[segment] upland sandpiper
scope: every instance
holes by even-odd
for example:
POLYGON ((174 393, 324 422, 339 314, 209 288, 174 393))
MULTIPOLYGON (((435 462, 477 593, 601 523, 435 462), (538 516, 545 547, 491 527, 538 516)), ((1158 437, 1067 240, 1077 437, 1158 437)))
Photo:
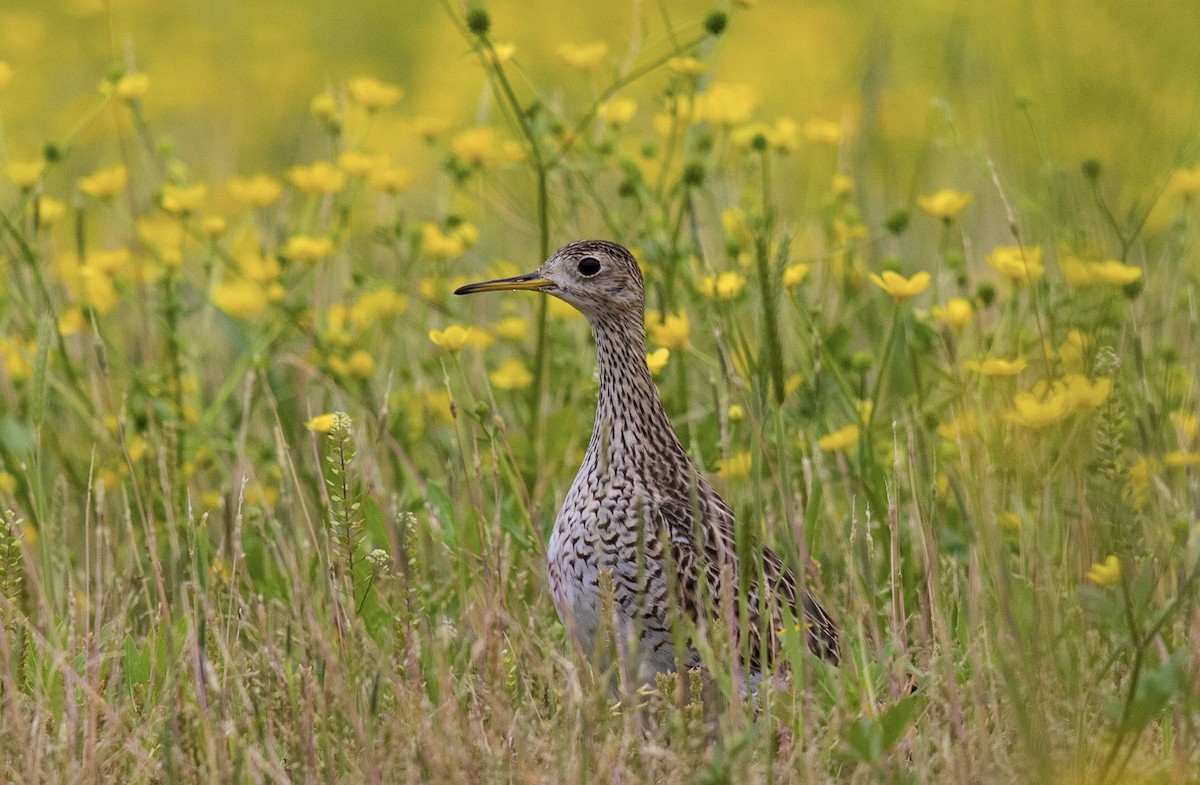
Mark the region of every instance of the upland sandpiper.
POLYGON ((640 270, 630 251, 610 241, 579 241, 563 247, 531 274, 461 286, 455 294, 511 290, 537 290, 562 299, 586 315, 594 334, 599 364, 598 404, 594 425, 584 460, 556 518, 546 553, 551 591, 560 618, 590 656, 594 650, 600 613, 602 573, 611 575, 617 641, 628 674, 648 683, 656 673, 701 666, 699 654, 690 642, 677 651, 673 627, 683 613, 699 628, 731 630, 742 659, 744 677, 752 683, 779 668, 780 634, 787 627, 804 629, 809 649, 836 665, 839 657, 838 630, 831 618, 776 554, 765 547, 760 551, 763 582, 751 580, 746 598, 750 630, 741 629, 736 601, 741 565, 735 551, 735 516, 690 459, 665 412, 645 358, 644 289, 640 270))

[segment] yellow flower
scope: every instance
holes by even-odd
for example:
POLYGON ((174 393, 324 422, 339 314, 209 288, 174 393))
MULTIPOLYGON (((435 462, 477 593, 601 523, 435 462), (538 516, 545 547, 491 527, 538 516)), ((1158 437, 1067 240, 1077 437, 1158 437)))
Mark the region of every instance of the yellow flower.
POLYGON ((333 428, 335 423, 336 413, 326 413, 314 417, 305 423, 305 427, 311 431, 319 433, 329 433, 333 428))
POLYGON ((736 404, 728 406, 727 415, 729 422, 739 422, 745 419, 745 411, 743 407, 736 404))
POLYGON ((667 63, 668 68, 678 74, 685 76, 693 77, 703 75, 708 69, 707 63, 697 58, 688 56, 672 57, 667 63))
POLYGON ((973 194, 968 192, 961 192, 954 189, 943 189, 929 196, 921 196, 917 198, 918 205, 923 211, 932 216, 947 221, 954 219, 968 207, 973 200, 973 194))
POLYGON ((614 98, 603 104, 597 109, 597 116, 603 121, 609 125, 618 127, 624 125, 630 121, 636 112, 637 106, 635 100, 624 98, 614 98))
POLYGON ((1064 392, 1062 384, 1048 385, 1040 383, 1031 391, 1020 391, 1014 397, 1014 408, 1004 415, 1006 420, 1015 424, 1032 429, 1041 429, 1065 419, 1072 413, 1072 407, 1064 392))
POLYGON ((94 251, 89 253, 86 260, 86 265, 96 270, 107 274, 111 274, 124 267, 129 263, 132 257, 130 251, 126 248, 120 248, 94 251))
POLYGON ((837 144, 843 138, 844 130, 840 123, 824 119, 814 119, 807 122, 804 127, 804 136, 810 142, 830 144, 837 144))
POLYGON ((1099 282, 1112 286, 1124 286, 1140 279, 1142 272, 1141 268, 1132 265, 1128 265, 1114 259, 1093 263, 1090 271, 1099 282))
POLYGON ((1170 412, 1169 418, 1178 432, 1180 443, 1190 443, 1195 440, 1200 430, 1200 417, 1194 412, 1181 409, 1170 412))
POLYGON ((9 340, 0 338, 0 364, 11 379, 16 380, 28 379, 32 376, 33 368, 30 359, 36 351, 35 343, 17 337, 9 340))
POLYGON ((399 102, 403 95, 403 90, 397 85, 380 81, 372 77, 366 76, 349 80, 348 87, 352 99, 370 111, 388 108, 399 102))
POLYGON ((955 441, 976 434, 978 430, 978 416, 974 410, 966 410, 949 422, 940 424, 935 428, 940 437, 949 441, 955 441))
POLYGON ((323 92, 313 97, 309 107, 312 114, 319 119, 326 122, 331 122, 338 116, 338 106, 336 98, 328 92, 323 92))
POLYGON ((1003 528, 1012 531, 1019 531, 1021 527, 1021 519, 1017 514, 1011 511, 1003 511, 997 517, 997 522, 1003 528))
POLYGON ((1108 586, 1116 584, 1120 581, 1122 573, 1120 559, 1115 555, 1109 555, 1103 563, 1093 563, 1087 574, 1087 579, 1092 583, 1098 586, 1108 586))
POLYGON ((51 197, 43 196, 36 201, 37 212, 40 223, 44 225, 52 224, 66 214, 67 206, 62 200, 55 199, 51 197))
POLYGON ((11 494, 16 490, 17 484, 16 477, 5 471, 0 471, 0 492, 11 494))
POLYGON ((149 86, 149 77, 144 73, 135 73, 122 75, 115 83, 105 80, 100 83, 100 92, 105 95, 114 95, 123 100, 130 101, 141 98, 147 93, 149 86))
POLYGON ((376 369, 376 363, 373 357, 369 353, 364 350, 357 350, 352 354, 348 360, 348 364, 351 374, 360 378, 368 378, 373 375, 376 369))
POLYGON ((931 315, 936 321, 956 329, 961 329, 972 321, 974 312, 971 302, 964 298, 959 297, 950 299, 944 306, 934 305, 931 309, 931 315))
POLYGON ((224 217, 217 215, 207 215, 201 221, 201 230, 208 236, 212 238, 218 238, 226 232, 227 228, 227 222, 224 217))
POLYGON ((884 290, 898 302, 901 302, 924 291, 930 285, 930 275, 926 272, 918 272, 910 278, 906 278, 892 271, 883 271, 882 276, 874 274, 869 275, 870 280, 877 286, 884 290))
POLYGON ((466 250, 467 245, 462 236, 453 232, 446 234, 442 232, 438 225, 432 222, 426 222, 422 224, 421 241, 421 252, 423 256, 433 259, 442 260, 452 259, 462 255, 466 250))
POLYGON ((714 125, 729 127, 748 122, 759 102, 759 95, 751 85, 714 82, 703 95, 699 97, 697 106, 698 112, 703 118, 714 125))
POLYGON ((533 375, 522 361, 514 358, 507 360, 488 375, 492 385, 503 390, 518 390, 529 386, 533 380, 533 375))
POLYGON ((858 442, 860 435, 860 427, 856 424, 851 424, 833 432, 819 439, 817 444, 820 449, 827 452, 844 451, 858 442))
POLYGON ((1014 376, 1024 370, 1028 365, 1027 361, 1022 358, 1011 360, 1006 360, 998 358, 989 358, 982 361, 966 361, 965 368, 985 376, 998 377, 1014 376))
POLYGON ((443 330, 431 330, 428 334, 429 340, 442 349, 453 354, 458 352, 465 344, 471 332, 471 328, 464 328, 458 325, 451 325, 443 330))
POLYGON ((725 460, 717 460, 717 472, 720 477, 727 479, 743 478, 749 475, 753 463, 751 453, 746 451, 736 453, 725 460))
POLYGON ((428 142, 434 142, 438 136, 446 131, 450 126, 449 120, 441 117, 422 115, 413 119, 412 123, 412 127, 415 133, 416 133, 428 142))
POLYGON ((19 189, 26 190, 31 188, 41 180, 46 168, 46 161, 42 158, 34 160, 24 161, 10 161, 8 168, 9 178, 19 189))
POLYGON ((167 185, 163 187, 161 198, 161 206, 168 212, 175 214, 184 214, 196 212, 202 207, 207 195, 207 186, 200 184, 190 186, 167 185))
POLYGON ((390 166, 373 170, 368 177, 368 185, 375 190, 394 195, 405 189, 413 181, 413 173, 407 168, 400 166, 390 166))
POLYGON ((559 47, 557 51, 560 58, 573 67, 585 70, 593 68, 603 61, 608 52, 608 45, 603 40, 584 45, 564 44, 559 47))
POLYGON ((1079 374, 1068 374, 1061 381, 1063 395, 1075 411, 1096 409, 1106 401, 1112 390, 1112 380, 1108 378, 1099 378, 1094 382, 1090 382, 1086 377, 1079 374))
POLYGON ((1200 165, 1187 169, 1175 170, 1172 174, 1167 187, 1170 192, 1188 198, 1200 193, 1200 165))
POLYGON ((782 282, 784 287, 790 290, 799 286, 807 277, 810 271, 810 266, 806 264, 801 263, 786 267, 783 273, 782 282))
POLYGON ((509 62, 515 56, 516 48, 516 44, 512 42, 498 42, 492 44, 490 48, 484 50, 484 55, 490 64, 495 65, 502 65, 509 62))
POLYGON ((1165 467, 1178 469, 1194 467, 1200 464, 1200 453, 1193 451, 1184 451, 1178 450, 1167 453, 1162 456, 1162 462, 1165 467))
POLYGON ((708 297, 726 301, 736 298, 746 284, 746 277, 736 272, 722 272, 717 277, 709 276, 702 279, 699 286, 701 292, 708 297))
POLYGON ((357 150, 346 150, 339 155, 338 162, 339 167, 353 175, 361 177, 388 164, 390 158, 385 154, 376 155, 357 150))
POLYGON ((335 193, 343 189, 346 183, 346 174, 327 161, 319 160, 306 166, 302 165, 296 166, 289 170, 288 177, 296 187, 309 194, 328 194, 335 193))
POLYGON ((1059 261, 1059 266, 1065 280, 1073 286, 1086 287, 1102 284, 1113 286, 1123 286, 1138 280, 1142 274, 1141 268, 1131 265, 1127 265, 1113 259, 1096 262, 1086 260, 1071 254, 1064 254, 1059 261))
POLYGON ((678 314, 669 314, 660 322, 649 325, 652 341, 661 347, 680 350, 687 349, 689 342, 690 326, 686 311, 678 314))
POLYGON ((82 312, 82 309, 76 306, 73 306, 64 310, 61 314, 58 321, 58 330, 61 335, 68 336, 82 332, 88 327, 88 323, 82 312))
POLYGON ((727 238, 739 247, 747 247, 753 244, 754 240, 753 232, 749 225, 745 212, 740 208, 735 207, 725 209, 722 213, 722 222, 727 238))
POLYGON ((660 348, 652 352, 646 354, 646 359, 648 367, 652 375, 658 375, 666 365, 670 356, 670 351, 666 348, 660 348))
POLYGON ((1041 260, 1042 252, 1040 246, 1035 246, 1024 248, 1017 246, 1002 246, 995 248, 987 258, 988 264, 1016 284, 1028 284, 1041 278, 1045 272, 1041 260))
POLYGON ((268 206, 277 201, 282 193, 283 186, 278 180, 265 174, 259 174, 248 177, 232 177, 227 184, 227 188, 230 194, 235 201, 253 208, 260 208, 268 206))
POLYGON ((401 315, 406 311, 408 302, 406 295, 397 292, 389 287, 382 287, 363 293, 357 298, 350 310, 350 321, 358 331, 364 331, 380 320, 392 318, 401 315))
POLYGON ((482 166, 495 159, 496 155, 496 143, 494 130, 486 125, 461 132, 452 139, 451 146, 456 155, 468 163, 477 166, 482 166))
POLYGON ((528 320, 520 316, 509 316, 504 318, 494 326, 494 330, 497 334, 506 339, 514 342, 518 342, 523 340, 527 337, 530 325, 528 320))
POLYGON ((222 282, 214 288, 211 299, 213 304, 226 313, 242 319, 251 319, 266 311, 270 304, 266 292, 259 283, 243 279, 222 282))
POLYGON ((99 198, 108 198, 114 196, 124 190, 128 182, 128 172, 122 164, 94 171, 93 174, 78 179, 78 187, 85 194, 99 198))
MULTIPOLYGON (((831 183, 831 194, 840 199, 844 199, 850 196, 854 191, 854 182, 851 177, 839 173, 834 176, 831 183)), ((847 224, 840 216, 837 220, 841 226, 835 223, 835 234, 842 239, 850 239, 855 236, 866 236, 865 227, 855 224, 847 224)))
POLYGON ((295 235, 289 238, 283 252, 286 257, 299 261, 313 262, 332 255, 334 251, 333 241, 327 237, 314 237, 306 235, 295 235))

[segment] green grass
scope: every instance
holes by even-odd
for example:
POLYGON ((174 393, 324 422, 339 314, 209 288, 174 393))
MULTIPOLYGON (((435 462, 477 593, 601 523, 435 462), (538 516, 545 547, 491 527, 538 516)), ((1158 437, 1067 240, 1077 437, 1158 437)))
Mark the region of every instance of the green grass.
MULTIPOLYGON (((1175 173, 1056 157, 1066 141, 1023 102, 1011 114, 1033 131, 1017 143, 1010 125, 967 141, 951 110, 928 128, 920 155, 898 140, 885 164, 871 163, 896 117, 782 117, 736 106, 748 93, 668 62, 685 54, 716 66, 726 30, 699 12, 614 55, 568 90, 527 59, 504 60, 483 20, 449 8, 446 17, 477 61, 493 143, 467 142, 465 115, 429 139, 389 135, 404 107, 369 110, 345 83, 329 88, 336 108, 307 121, 302 164, 356 150, 392 160, 342 161, 343 187, 311 194, 277 171, 283 197, 252 208, 229 193, 219 166, 193 165, 144 112, 162 86, 120 97, 133 57, 109 75, 118 95, 86 99, 43 155, 45 170, 23 177, 10 150, 0 203, 0 509, 9 509, 0 528, 0 768, 8 781, 735 782, 1192 782, 1200 768, 1200 693, 1196 669, 1200 559, 1198 226, 1194 131, 1179 138, 1175 173), (555 245, 585 234, 611 237, 635 248, 648 284, 650 346, 671 349, 657 382, 683 443, 736 510, 744 537, 761 538, 798 567, 843 627, 843 665, 826 667, 783 630, 792 681, 763 689, 755 706, 737 697, 736 657, 721 629, 700 642, 720 699, 672 676, 616 702, 609 668, 582 659, 556 617, 544 578, 545 537, 586 446, 595 399, 594 360, 586 323, 534 295, 506 294, 464 304, 448 295, 458 283, 533 269, 555 245), (946 186, 974 194, 964 211, 942 219, 919 209, 915 198, 946 186), (108 195, 90 195, 77 178, 119 161, 131 176, 108 195), (606 124, 601 105, 618 94, 639 99, 629 124, 606 124), (898 300, 870 279, 891 270, 912 281, 913 297, 898 300), (402 163, 416 178, 396 195, 371 178, 402 163), (1024 361, 1013 376, 970 369, 987 358, 1024 361), (460 349, 430 330, 472 327, 460 349), (900 199, 886 173, 899 170, 915 185, 900 199), (1005 135, 1002 161, 984 152, 1005 135), (956 297, 962 322, 942 314, 956 297)), ((887 89, 886 77, 864 66, 863 102, 887 89)), ((1159 102, 1141 71, 1129 88, 1159 102)))

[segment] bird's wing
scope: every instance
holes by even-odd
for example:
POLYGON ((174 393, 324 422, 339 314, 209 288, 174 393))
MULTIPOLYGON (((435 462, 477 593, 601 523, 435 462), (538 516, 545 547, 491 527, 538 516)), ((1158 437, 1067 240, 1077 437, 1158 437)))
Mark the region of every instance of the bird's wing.
MULTIPOLYGON (((696 623, 712 623, 723 616, 720 612, 727 589, 735 599, 739 583, 739 562, 736 551, 735 518, 729 507, 701 476, 697 475, 693 487, 663 496, 655 506, 654 525, 669 536, 676 577, 676 596, 682 611, 696 623)), ((838 631, 835 623, 806 588, 798 595, 794 576, 777 554, 764 546, 761 550, 766 593, 760 602, 758 580, 751 580, 747 597, 750 671, 761 672, 761 656, 765 649, 769 665, 779 653, 779 633, 783 628, 782 603, 789 605, 793 616, 805 626, 808 645, 813 652, 836 665, 839 658, 838 631), (764 625, 760 609, 766 611, 769 617, 764 625)), ((733 624, 737 650, 742 650, 742 637, 738 625, 733 624)))

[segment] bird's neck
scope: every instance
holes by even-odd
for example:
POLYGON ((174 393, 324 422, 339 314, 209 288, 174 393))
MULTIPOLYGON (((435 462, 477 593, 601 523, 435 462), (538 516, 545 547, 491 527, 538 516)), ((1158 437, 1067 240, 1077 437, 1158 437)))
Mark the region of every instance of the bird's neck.
POLYGON ((618 455, 625 459, 636 459, 663 450, 684 453, 664 408, 646 362, 644 325, 638 314, 618 313, 595 316, 591 320, 596 343, 599 371, 599 392, 596 417, 589 449, 594 456, 612 458, 618 455))

